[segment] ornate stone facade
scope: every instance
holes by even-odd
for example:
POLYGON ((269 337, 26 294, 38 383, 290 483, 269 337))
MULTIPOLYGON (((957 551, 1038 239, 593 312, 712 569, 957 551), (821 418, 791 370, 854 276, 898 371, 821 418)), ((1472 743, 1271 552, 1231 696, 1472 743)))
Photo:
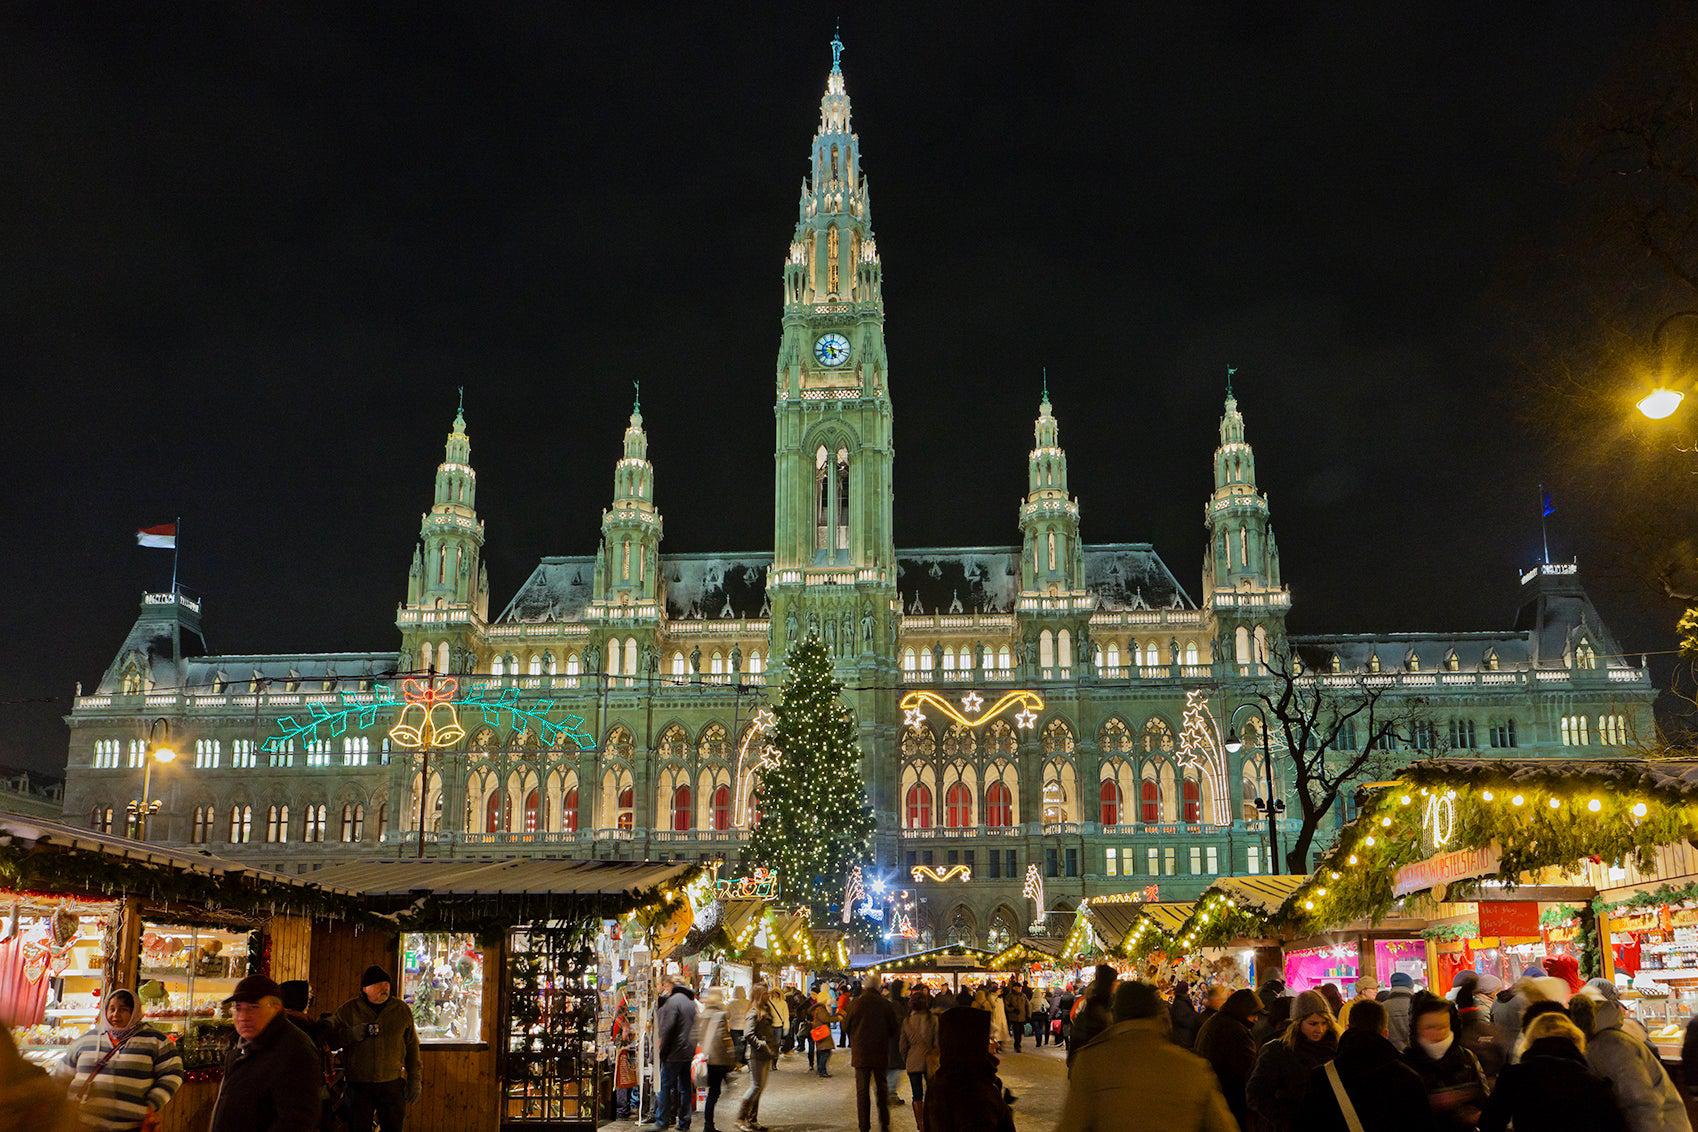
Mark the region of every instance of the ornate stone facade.
MULTIPOLYGON (((870 199, 841 69, 832 66, 783 274, 784 300, 775 382, 774 542, 770 551, 736 555, 663 552, 658 487, 639 404, 633 406, 595 554, 545 558, 494 618, 465 415, 456 414, 409 571, 395 652, 205 656, 198 603, 172 594, 145 595, 138 620, 93 693, 75 699, 64 804, 71 818, 122 831, 150 746, 168 740, 183 757, 152 774, 153 838, 296 868, 358 855, 417 852, 421 819, 428 852, 467 855, 546 853, 628 858, 734 856, 742 839, 758 715, 791 641, 816 631, 835 655, 861 730, 866 776, 881 820, 876 863, 905 882, 915 865, 970 865, 973 883, 921 883, 923 926, 936 939, 1018 935, 1034 912, 1021 889, 1028 865, 1044 875, 1050 909, 1068 909, 1088 894, 1158 887, 1163 898, 1196 894, 1216 873, 1269 871, 1258 743, 1229 756, 1220 739, 1271 652, 1282 650, 1290 599, 1239 405, 1228 387, 1215 454, 1198 603, 1147 543, 1086 544, 1047 384, 1038 408, 1018 545, 898 550, 893 543, 893 381, 884 341, 882 284, 870 199), (387 739, 393 714, 275 752, 263 749, 279 718, 358 701, 406 676, 506 687, 580 717, 586 746, 466 712, 464 739, 424 760, 387 739), (1043 711, 979 724, 980 714, 1017 689, 1042 697, 1043 711), (966 725, 936 709, 904 715, 904 695, 933 691, 966 725)), ((1389 634, 1292 639, 1315 681, 1373 685, 1425 705, 1428 746, 1522 755, 1624 749, 1650 730, 1653 692, 1643 668, 1623 657, 1568 565, 1529 571, 1514 626, 1502 632, 1389 634)))

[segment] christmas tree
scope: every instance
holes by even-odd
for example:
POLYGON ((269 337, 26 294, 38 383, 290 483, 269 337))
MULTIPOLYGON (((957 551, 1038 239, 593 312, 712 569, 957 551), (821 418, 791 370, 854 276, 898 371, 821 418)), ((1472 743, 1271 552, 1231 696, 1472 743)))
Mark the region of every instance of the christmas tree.
POLYGON ((792 648, 786 658, 786 675, 779 701, 773 706, 774 724, 768 740, 776 752, 776 763, 764 770, 753 795, 758 819, 744 854, 747 865, 772 867, 777 872, 782 900, 807 904, 818 914, 841 899, 848 872, 868 859, 874 820, 862 771, 853 712, 838 701, 843 685, 834 677, 831 657, 817 635, 811 634, 792 648))

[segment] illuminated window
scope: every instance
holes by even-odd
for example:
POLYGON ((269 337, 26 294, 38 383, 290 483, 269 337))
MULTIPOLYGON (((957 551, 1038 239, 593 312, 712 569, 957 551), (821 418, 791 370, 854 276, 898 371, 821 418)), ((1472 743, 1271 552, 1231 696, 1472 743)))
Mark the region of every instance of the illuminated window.
POLYGON ((1159 870, 1158 857, 1158 850, 1154 847, 1149 847, 1146 852, 1146 875, 1154 876, 1158 874, 1159 870))
POLYGON ((525 833, 534 833, 540 828, 542 819, 541 808, 541 797, 538 789, 532 788, 525 798, 523 816, 523 828, 525 833))
POLYGON ((972 800, 971 791, 964 783, 956 782, 949 787, 945 796, 945 826, 951 828, 961 828, 972 824, 972 800))
POLYGON ((692 793, 688 785, 680 785, 674 790, 672 798, 672 830, 677 831, 685 831, 693 828, 692 793))
POLYGON ((1156 779, 1147 777, 1142 780, 1140 787, 1140 820, 1145 823, 1157 823, 1160 819, 1160 791, 1156 779))
POLYGON ((1210 845, 1205 848, 1205 871, 1210 874, 1218 874, 1219 870, 1218 847, 1210 845))
POLYGON ((1122 796, 1119 786, 1111 779, 1102 779, 1099 789, 1099 820, 1102 825, 1119 825, 1122 802, 1122 796))
POLYGON ((616 805, 617 811, 616 824, 619 829, 629 830, 633 828, 634 822, 634 791, 631 786, 627 786, 618 792, 616 805))
POLYGON ((214 808, 210 805, 194 807, 191 832, 191 844, 205 844, 209 841, 216 818, 214 808))
POLYGON ((1013 814, 1012 795, 1007 785, 999 781, 991 784, 986 793, 985 806, 985 824, 990 827, 1005 828, 1011 826, 1013 814))
POLYGON ((484 953, 472 934, 438 933, 405 933, 402 938, 399 994, 413 1009, 418 1040, 423 1044, 442 1043, 475 1043, 483 1040, 484 953))
POLYGON ((109 835, 112 831, 114 820, 114 808, 110 806, 95 806, 91 813, 90 827, 93 831, 109 835))
POLYGON ((341 842, 352 843, 363 840, 364 809, 362 804, 348 803, 343 806, 341 814, 341 842))
POLYGON ((251 842, 253 809, 251 805, 232 805, 230 818, 229 843, 234 844, 245 844, 251 842))
POLYGON ((285 843, 288 839, 289 814, 287 805, 273 805, 268 808, 267 814, 266 843, 285 843))
POLYGON ((499 832, 505 827, 505 792, 498 787, 487 799, 485 809, 485 831, 491 833, 499 832))
POLYGON ((1182 819, 1188 823, 1195 823, 1200 821, 1200 786, 1196 778, 1186 777, 1181 784, 1182 796, 1182 819))
POLYGON ((1119 875, 1119 865, 1117 847, 1110 846, 1105 848, 1105 875, 1111 877, 1119 875))
POLYGON ((569 832, 576 832, 578 828, 578 819, 579 797, 577 788, 574 786, 566 792, 563 802, 562 819, 563 828, 569 832))
POLYGON ((327 822, 327 807, 323 804, 309 804, 305 811, 303 833, 303 842, 318 843, 324 841, 327 822))
POLYGON ((1201 874, 1202 866, 1201 850, 1199 846, 1189 846, 1189 863, 1191 876, 1201 874))
POLYGON ((1252 845, 1246 847, 1246 872, 1250 875, 1256 875, 1260 873, 1260 850, 1258 846, 1252 845))
POLYGON ((197 739, 195 745, 196 756, 194 765, 198 768, 216 768, 220 765, 221 753, 221 744, 219 740, 213 739, 197 739))
POLYGON ((710 816, 711 828, 716 831, 725 831, 730 829, 732 824, 732 801, 730 788, 727 784, 721 783, 715 787, 710 796, 710 816))
POLYGON ((930 789, 923 784, 916 783, 909 788, 906 798, 906 827, 912 829, 923 829, 932 827, 932 798, 930 789))

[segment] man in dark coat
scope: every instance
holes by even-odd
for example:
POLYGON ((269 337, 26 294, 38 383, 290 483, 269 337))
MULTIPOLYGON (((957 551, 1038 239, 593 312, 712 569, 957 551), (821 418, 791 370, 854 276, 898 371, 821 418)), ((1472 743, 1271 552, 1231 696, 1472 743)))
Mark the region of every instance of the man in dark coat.
POLYGON ((1086 994, 1084 1003, 1079 1009, 1070 1029, 1068 1043, 1067 1065, 1071 1066, 1079 1048, 1112 1025, 1112 1001, 1119 974, 1111 965, 1101 964, 1096 968, 1091 986, 1086 994))
POLYGON ((1005 1013, 1015 1052, 1021 1052, 1022 1039, 1030 1011, 1029 998, 1023 985, 1016 981, 1010 981, 1003 993, 1005 1013))
POLYGON ((1194 1049, 1197 1033, 1202 1021, 1192 1001, 1189 982, 1180 981, 1175 985, 1173 1001, 1168 1008, 1170 1027, 1170 1037, 1175 1043, 1188 1050, 1194 1049))
POLYGON ((1617 1102, 1611 1081, 1594 1071, 1584 1055, 1585 1037, 1565 1014, 1554 1012, 1540 1016, 1523 1031, 1528 1042, 1517 1063, 1505 1067, 1487 1103, 1483 1128, 1488 1132, 1501 1132, 1512 1125, 1516 1129, 1583 1129, 1587 1132, 1627 1132, 1629 1126, 1617 1102))
POLYGON ((888 1049, 900 1031, 894 1010, 880 988, 881 979, 875 972, 865 975, 863 992, 851 1001, 844 1017, 843 1027, 851 1053, 851 1064, 855 1072, 857 1119, 860 1132, 870 1132, 869 1084, 875 1089, 881 1132, 889 1132, 888 1049))
POLYGON ((1254 1023, 1263 1010, 1263 1004, 1255 991, 1245 988, 1232 992, 1219 1012, 1207 1019, 1198 1034, 1194 1053, 1208 1061, 1214 1070, 1230 1109, 1241 1128, 1248 1127, 1245 1087, 1254 1068, 1257 1051, 1252 1035, 1254 1023))
POLYGON ((904 1072, 904 1060, 900 1048, 900 1034, 910 1010, 904 984, 901 980, 895 980, 887 989, 887 996, 895 1015, 895 1028, 888 1044, 886 1076, 890 1105, 901 1106, 906 1102, 900 1095, 899 1089, 904 1072))
POLYGON ((925 1125, 919 1132, 1015 1132, 1013 1118, 995 1071, 996 1064, 989 1052, 991 1017, 986 1011, 960 1006, 944 1011, 938 1018, 939 1069, 930 1079, 926 1090, 925 1125))
MULTIPOLYGON (((1380 1132, 1432 1132, 1433 1124, 1426 1091, 1419 1076, 1402 1060, 1398 1050, 1386 1037, 1387 1017, 1383 1004, 1370 1000, 1357 1000, 1350 1005, 1348 1027, 1338 1043, 1338 1055, 1331 1063, 1362 1128, 1380 1132)), ((1295 1126, 1307 1132, 1348 1132, 1349 1125, 1344 1117, 1326 1066, 1315 1069, 1295 1126)))
POLYGON ((649 1128, 665 1128, 675 1120, 677 1129, 688 1130, 695 1092, 691 1080, 691 1062, 695 1052, 696 1006, 694 993, 684 984, 676 982, 660 1004, 656 1014, 657 1042, 660 1064, 660 1091, 654 1121, 643 1126, 649 1128))
POLYGON ((209 1132, 309 1132, 319 1126, 322 1080, 318 1052, 309 1038, 284 1015, 281 988, 272 980, 259 974, 243 978, 224 1002, 230 1006, 239 1040, 226 1056, 224 1073, 212 1114, 209 1132))

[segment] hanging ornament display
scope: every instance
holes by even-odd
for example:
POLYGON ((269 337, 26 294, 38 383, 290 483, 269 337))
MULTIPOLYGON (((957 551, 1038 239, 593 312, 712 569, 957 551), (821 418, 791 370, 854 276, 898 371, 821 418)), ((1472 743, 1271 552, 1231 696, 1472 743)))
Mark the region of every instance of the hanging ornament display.
POLYGON ((904 725, 910 728, 921 727, 928 718, 922 708, 935 708, 942 717, 959 726, 970 729, 979 728, 1010 712, 1019 728, 1028 729, 1034 726, 1044 707, 1044 699, 1034 691, 1024 690, 1006 691, 988 707, 984 707, 984 697, 975 691, 968 692, 957 705, 939 693, 929 690, 914 690, 905 694, 898 704, 905 714, 904 725))
POLYGON ((339 704, 310 703, 307 717, 286 716, 276 719, 277 731, 262 742, 261 751, 268 754, 290 752, 297 741, 303 745, 340 737, 347 733, 376 726, 382 716, 395 718, 387 732, 391 740, 405 749, 421 749, 428 733, 433 749, 450 747, 465 738, 463 716, 477 715, 485 726, 508 727, 533 733, 543 746, 556 746, 568 741, 581 751, 595 750, 595 741, 581 716, 567 713, 555 720, 553 699, 523 700, 517 688, 482 682, 463 687, 456 677, 439 677, 434 680, 411 677, 402 680, 400 697, 390 685, 377 684, 368 692, 340 692, 339 704))

